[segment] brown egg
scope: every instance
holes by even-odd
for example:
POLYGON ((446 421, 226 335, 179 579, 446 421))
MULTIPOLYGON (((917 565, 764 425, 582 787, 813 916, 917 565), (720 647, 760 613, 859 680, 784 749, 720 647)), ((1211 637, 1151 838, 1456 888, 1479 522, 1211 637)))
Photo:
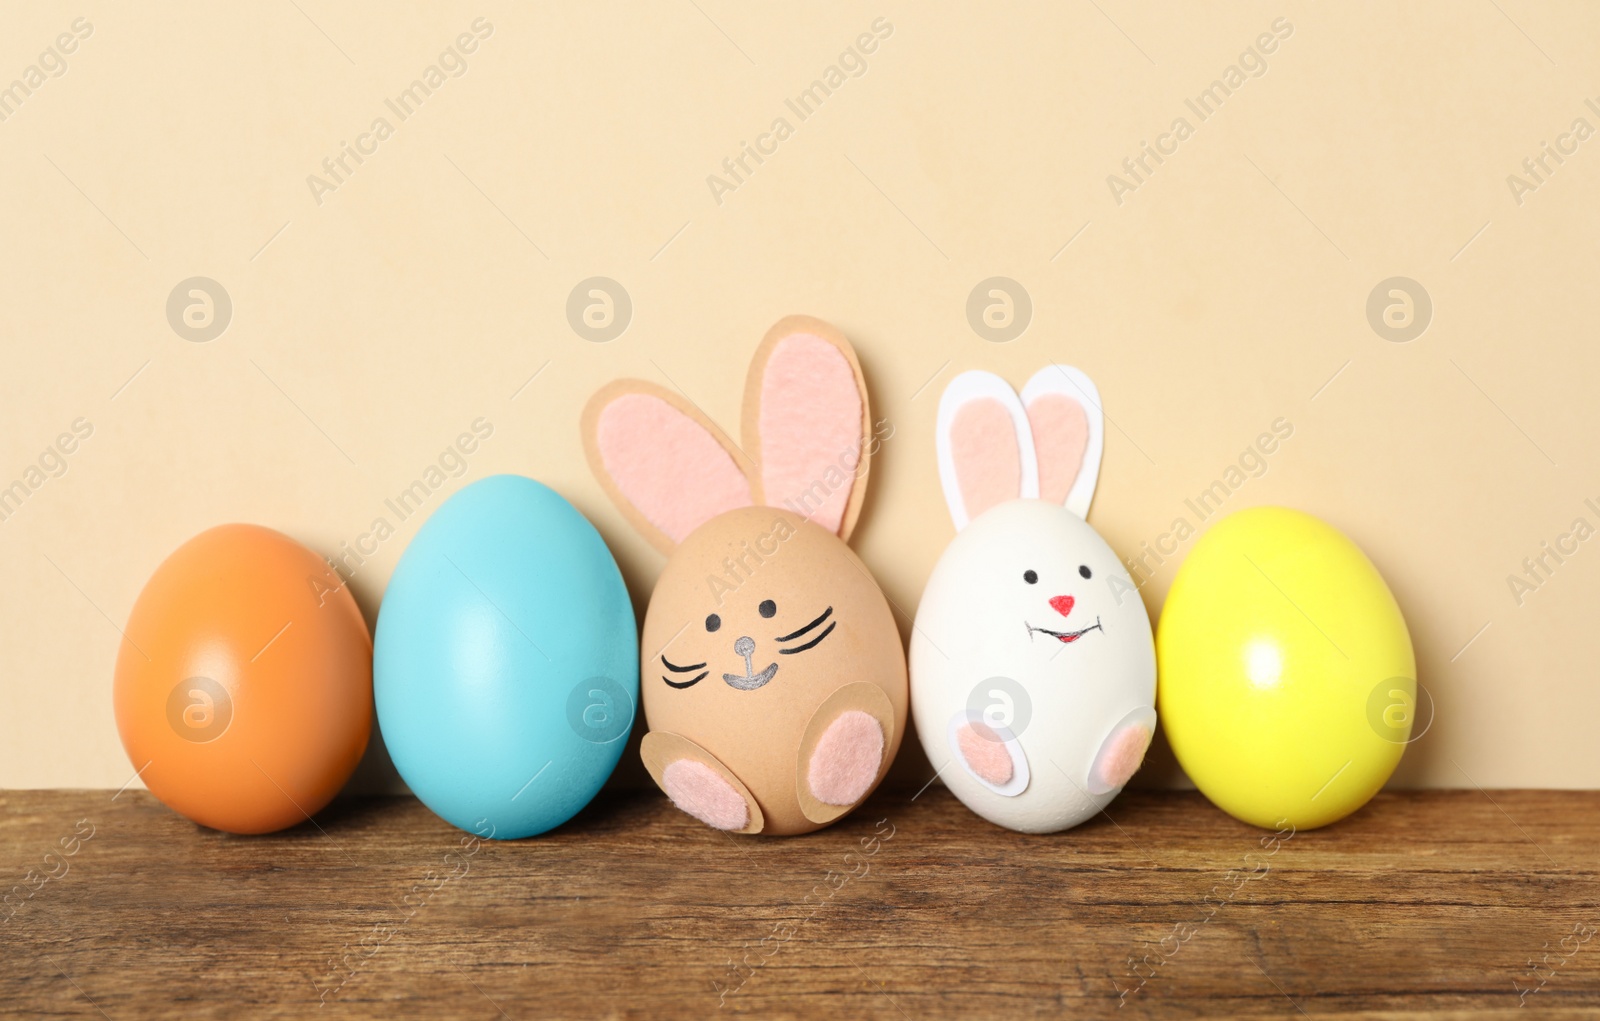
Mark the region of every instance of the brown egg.
POLYGON ((693 532, 677 549, 662 574, 646 614, 641 646, 643 706, 651 731, 680 735, 712 754, 741 781, 760 807, 764 833, 779 835, 809 832, 829 823, 849 808, 824 805, 807 796, 805 752, 836 713, 819 713, 834 692, 856 682, 874 687, 883 697, 853 689, 856 705, 877 718, 884 732, 885 752, 874 787, 888 769, 904 733, 908 705, 905 661, 890 607, 861 560, 835 535, 784 509, 749 507, 724 513, 693 532))

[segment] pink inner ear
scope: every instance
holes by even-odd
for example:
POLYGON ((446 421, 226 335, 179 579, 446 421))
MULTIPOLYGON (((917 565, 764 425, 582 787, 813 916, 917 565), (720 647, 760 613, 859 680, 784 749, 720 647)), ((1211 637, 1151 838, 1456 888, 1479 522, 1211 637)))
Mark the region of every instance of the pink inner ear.
POLYGON ((957 410, 951 422, 951 453, 967 517, 970 521, 996 504, 1018 498, 1021 494, 1021 459, 1015 427, 1011 414, 1000 401, 990 398, 977 398, 966 403, 957 410))
POLYGON ((698 526, 723 512, 752 504, 749 482, 728 453, 704 427, 659 397, 634 392, 620 396, 601 411, 596 428, 596 440, 606 470, 624 496, 675 544, 682 541, 698 526))
POLYGON ((1039 396, 1026 408, 1034 440, 1037 458, 1041 499, 1063 504, 1082 467, 1089 437, 1089 427, 1086 413, 1078 402, 1063 394, 1047 393, 1039 396))
POLYGON ((853 367, 837 347, 811 334, 793 334, 779 342, 768 357, 761 382, 759 418, 764 503, 787 508, 832 531, 840 529, 858 468, 862 441, 862 401, 853 367))

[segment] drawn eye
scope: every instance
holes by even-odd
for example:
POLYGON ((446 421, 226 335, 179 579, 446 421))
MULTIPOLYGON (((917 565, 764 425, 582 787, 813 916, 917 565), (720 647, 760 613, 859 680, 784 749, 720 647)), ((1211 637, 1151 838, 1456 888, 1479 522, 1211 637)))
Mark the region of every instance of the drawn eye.
POLYGON ((1024 572, 1023 576, 1023 580, 1030 585, 1038 583, 1038 575, 1036 571, 1029 569, 1024 572))
POLYGON ((761 602, 758 607, 758 611, 763 618, 772 618, 777 613, 775 603, 773 600, 768 599, 761 602))
POLYGON ((1080 565, 1078 572, 1082 578, 1087 579, 1092 578, 1092 570, 1086 565, 1080 565))
POLYGON ((720 627, 722 622, 719 615, 713 613, 706 618, 705 627, 708 632, 716 632, 720 627))

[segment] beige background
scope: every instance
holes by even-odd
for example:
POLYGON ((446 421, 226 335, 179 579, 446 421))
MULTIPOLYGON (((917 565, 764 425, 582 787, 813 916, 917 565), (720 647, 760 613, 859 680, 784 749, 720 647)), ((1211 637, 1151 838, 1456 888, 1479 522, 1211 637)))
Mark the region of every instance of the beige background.
MULTIPOLYGON (((855 543, 896 604, 909 612, 951 531, 937 487, 931 428, 940 389, 956 371, 988 367, 1019 383, 1047 359, 1076 363, 1098 380, 1112 422, 1092 521, 1124 555, 1151 541, 1278 416, 1295 434, 1226 506, 1284 503, 1320 514, 1361 543, 1388 578, 1409 619, 1437 722, 1404 758, 1398 784, 1595 787, 1600 542, 1587 543, 1519 607, 1506 578, 1600 499, 1597 402, 1600 139, 1589 139, 1518 205, 1506 177, 1600 102, 1600 9, 1581 4, 1213 5, 1180 20, 1171 8, 1098 0, 1052 5, 754 6, 709 0, 641 4, 431 6, 425 13, 305 0, 240 8, 12 6, 0 35, 0 85, 19 75, 80 15, 94 31, 0 126, 0 478, 9 483, 81 416, 94 432, 1 528, 0 785, 119 787, 132 773, 115 731, 108 692, 119 627, 150 570, 189 535, 226 520, 260 521, 334 555, 480 415, 495 433, 428 506, 475 477, 517 471, 553 484, 595 521, 617 553, 641 608, 661 561, 606 502, 580 456, 578 412, 589 392, 620 374, 676 385, 725 426, 736 427, 746 361, 768 324, 802 310, 837 323, 858 346, 878 415, 892 422, 855 543), (705 181, 880 16, 894 28, 867 63, 719 206, 705 181), (319 207, 306 180, 480 16, 494 34, 319 207), (1280 16, 1294 33, 1142 186, 1116 203, 1105 179, 1175 117, 1280 16), (228 331, 208 344, 180 339, 165 319, 167 293, 194 274, 220 280, 235 304, 228 331), (633 322, 609 344, 579 339, 564 313, 573 284, 595 274, 618 279, 632 296, 633 322), (1369 327, 1364 304, 1377 281, 1411 276, 1431 293, 1435 317, 1420 339, 1394 344, 1369 327), (974 284, 997 274, 1020 282, 1035 307, 1027 332, 1008 344, 979 339, 964 314, 974 284)), ((355 573, 369 621, 416 517, 355 573)), ((1144 590, 1156 612, 1182 552, 1144 590)), ((929 772, 908 743, 906 772, 929 772)))

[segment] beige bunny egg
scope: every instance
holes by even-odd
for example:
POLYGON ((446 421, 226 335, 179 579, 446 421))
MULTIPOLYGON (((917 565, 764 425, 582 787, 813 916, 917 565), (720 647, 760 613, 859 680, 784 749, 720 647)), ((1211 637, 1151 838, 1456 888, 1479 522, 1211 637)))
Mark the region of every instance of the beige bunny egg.
POLYGON ((905 657, 889 605, 865 566, 845 543, 859 515, 876 441, 859 363, 843 334, 817 319, 793 315, 774 325, 758 348, 747 377, 740 445, 733 442, 678 393, 644 381, 616 381, 591 398, 582 422, 586 450, 597 479, 638 532, 669 557, 647 610, 641 646, 643 708, 648 727, 640 752, 651 775, 680 808, 709 825, 732 832, 786 835, 814 831, 849 812, 881 782, 901 743, 910 703, 905 657))
POLYGON ((767 834, 810 832, 844 813, 848 806, 829 805, 809 793, 809 756, 832 716, 817 714, 833 693, 863 684, 852 703, 874 716, 888 744, 872 765, 874 787, 897 751, 907 716, 906 667, 888 602, 856 555, 835 535, 783 509, 752 507, 728 512, 698 529, 678 548, 658 582, 644 623, 642 704, 651 730, 673 733, 709 751, 741 781, 759 806, 767 834))

